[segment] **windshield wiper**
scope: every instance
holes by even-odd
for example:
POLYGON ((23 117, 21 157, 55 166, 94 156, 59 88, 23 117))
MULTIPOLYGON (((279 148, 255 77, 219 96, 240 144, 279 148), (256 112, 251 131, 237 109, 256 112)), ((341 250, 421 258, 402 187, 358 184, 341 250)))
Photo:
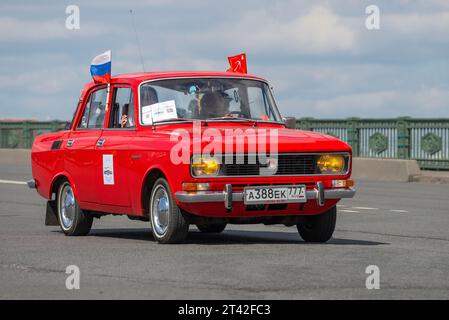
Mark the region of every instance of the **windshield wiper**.
POLYGON ((257 122, 257 120, 245 118, 240 118, 229 116, 222 116, 224 117, 209 118, 204 120, 207 121, 226 120, 235 120, 249 122, 257 122))
POLYGON ((250 122, 252 123, 254 127, 258 125, 258 120, 245 118, 238 118, 230 116, 222 116, 224 117, 210 118, 205 120, 205 123, 207 123, 211 121, 216 121, 225 120, 241 122, 250 122))

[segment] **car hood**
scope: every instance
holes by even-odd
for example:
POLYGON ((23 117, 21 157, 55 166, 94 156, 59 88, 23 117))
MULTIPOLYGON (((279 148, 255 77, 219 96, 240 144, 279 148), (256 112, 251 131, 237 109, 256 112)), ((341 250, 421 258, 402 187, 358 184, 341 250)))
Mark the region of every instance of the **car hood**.
POLYGON ((200 142, 203 148, 216 139, 216 143, 222 145, 222 150, 225 150, 226 140, 230 141, 231 137, 234 144, 234 151, 237 150, 235 144, 243 144, 242 148, 246 152, 251 151, 248 141, 253 141, 266 142, 266 151, 273 150, 272 145, 277 144, 278 152, 351 152, 351 147, 346 143, 332 136, 316 132, 286 128, 282 126, 264 126, 260 125, 256 127, 218 124, 210 124, 201 127, 201 136, 198 130, 194 131, 192 124, 185 124, 174 127, 164 126, 157 129, 158 133, 164 135, 178 135, 186 137, 187 133, 191 142, 200 142), (270 133, 272 137, 278 137, 270 139, 270 133))

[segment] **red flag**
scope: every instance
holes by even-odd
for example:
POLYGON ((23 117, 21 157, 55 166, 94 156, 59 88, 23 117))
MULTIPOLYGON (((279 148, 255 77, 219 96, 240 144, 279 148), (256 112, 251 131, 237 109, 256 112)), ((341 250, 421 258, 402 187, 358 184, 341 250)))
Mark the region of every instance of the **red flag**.
POLYGON ((246 55, 247 54, 243 53, 235 56, 229 57, 228 58, 228 62, 229 60, 230 68, 226 71, 228 72, 245 73, 246 75, 247 71, 246 55))

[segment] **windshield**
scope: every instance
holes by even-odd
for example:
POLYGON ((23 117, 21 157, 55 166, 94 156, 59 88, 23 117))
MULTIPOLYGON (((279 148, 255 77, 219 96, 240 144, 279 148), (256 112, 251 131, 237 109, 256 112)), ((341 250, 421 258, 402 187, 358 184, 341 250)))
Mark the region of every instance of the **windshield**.
POLYGON ((239 120, 247 119, 263 121, 273 121, 282 122, 268 85, 262 81, 230 78, 189 78, 187 79, 171 79, 155 81, 142 84, 140 91, 140 101, 141 123, 145 125, 160 122, 174 120, 188 120, 193 119, 206 120, 210 119, 239 120))

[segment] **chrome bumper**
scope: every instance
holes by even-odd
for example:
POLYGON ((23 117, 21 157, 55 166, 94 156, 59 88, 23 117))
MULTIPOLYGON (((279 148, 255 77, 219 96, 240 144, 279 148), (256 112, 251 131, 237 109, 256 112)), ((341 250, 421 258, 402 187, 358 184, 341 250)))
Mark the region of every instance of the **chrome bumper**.
MULTIPOLYGON (((190 193, 182 191, 176 192, 175 196, 179 202, 188 203, 213 202, 224 202, 225 208, 228 209, 232 209, 232 202, 243 202, 243 192, 232 192, 232 185, 226 184, 224 192, 204 192, 190 193)), ((306 190, 306 200, 316 200, 319 206, 324 206, 326 199, 335 199, 350 198, 354 197, 356 191, 354 188, 336 189, 331 189, 325 190, 322 182, 318 182, 313 190, 306 190)))

